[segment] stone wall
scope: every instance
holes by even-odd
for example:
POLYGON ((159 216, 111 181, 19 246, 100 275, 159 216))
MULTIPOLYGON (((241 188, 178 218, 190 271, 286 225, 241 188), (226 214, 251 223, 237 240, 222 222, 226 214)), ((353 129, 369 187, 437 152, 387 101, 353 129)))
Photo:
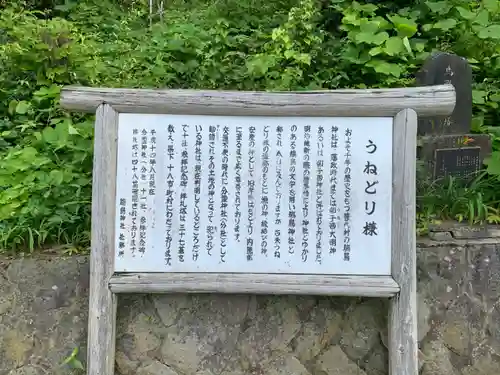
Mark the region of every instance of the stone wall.
MULTIPOLYGON (((128 295, 120 298, 117 340, 117 374, 126 375, 238 375, 242 374, 275 375, 382 375, 387 373, 386 328, 387 301, 378 299, 249 296, 241 295, 128 295)), ((494 231, 485 232, 451 228, 432 232, 429 238, 419 240, 418 258, 420 367, 422 375, 500 375, 500 239, 494 231)), ((88 266, 86 257, 55 258, 39 257, 35 259, 0 260, 0 375, 71 374, 70 370, 59 365, 76 346, 80 349, 80 359, 85 360, 85 351, 88 266)))

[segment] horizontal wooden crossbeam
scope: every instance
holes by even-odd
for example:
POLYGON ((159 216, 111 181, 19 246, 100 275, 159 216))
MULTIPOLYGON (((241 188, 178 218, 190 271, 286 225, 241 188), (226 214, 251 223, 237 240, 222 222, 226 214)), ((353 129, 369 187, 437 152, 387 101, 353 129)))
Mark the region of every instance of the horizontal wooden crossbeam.
POLYGON ((399 286, 391 276, 342 276, 320 275, 278 274, 218 274, 196 273, 135 273, 125 274, 121 273, 110 278, 110 290, 115 293, 238 293, 265 294, 285 294, 346 296, 391 297, 399 293, 399 286))
POLYGON ((118 113, 145 113, 195 115, 267 116, 314 116, 318 117, 339 116, 372 117, 391 117, 405 109, 412 109, 420 116, 450 115, 454 109, 456 101, 455 89, 451 84, 405 88, 354 90, 330 90, 307 92, 261 92, 174 90, 130 89, 77 87, 70 86, 63 88, 60 101, 63 108, 94 113, 101 104, 111 105, 118 113))

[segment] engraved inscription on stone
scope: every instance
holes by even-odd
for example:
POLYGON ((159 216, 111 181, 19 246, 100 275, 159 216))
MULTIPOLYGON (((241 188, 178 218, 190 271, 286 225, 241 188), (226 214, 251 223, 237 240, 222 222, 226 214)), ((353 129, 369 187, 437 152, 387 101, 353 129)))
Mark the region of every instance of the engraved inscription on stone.
POLYGON ((439 116, 419 119, 418 132, 419 135, 440 134, 464 134, 470 131, 472 116, 472 70, 467 60, 454 54, 438 52, 428 58, 421 70, 417 75, 417 84, 423 86, 445 84, 452 84, 456 92, 456 105, 452 115, 447 117, 439 116))
POLYGON ((479 134, 470 134, 472 117, 472 70, 466 59, 453 54, 438 52, 428 58, 421 70, 417 75, 417 84, 422 85, 453 84, 456 92, 456 105, 451 116, 436 116, 419 119, 418 130, 420 137, 420 146, 418 150, 418 157, 423 161, 426 168, 426 174, 434 180, 436 180, 450 176, 461 179, 472 177, 481 169, 484 160, 491 151, 491 141, 487 135, 479 134))
POLYGON ((480 147, 461 147, 463 148, 447 149, 439 149, 435 150, 435 170, 434 174, 435 178, 442 178, 448 175, 465 178, 473 177, 476 172, 481 168, 480 147))
POLYGON ((117 194, 115 272, 208 272, 390 275, 391 249, 392 155, 392 118, 340 118, 199 116, 119 114, 117 194))

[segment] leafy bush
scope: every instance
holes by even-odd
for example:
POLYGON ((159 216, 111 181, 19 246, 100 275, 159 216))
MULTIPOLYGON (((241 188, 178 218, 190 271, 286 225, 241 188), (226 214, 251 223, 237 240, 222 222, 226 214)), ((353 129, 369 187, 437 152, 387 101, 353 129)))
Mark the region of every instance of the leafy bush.
POLYGON ((73 24, 62 19, 42 20, 29 13, 22 14, 6 9, 0 15, 3 42, 0 46, 0 80, 3 84, 0 89, 0 130, 2 151, 0 157, 0 243, 5 249, 27 243, 31 248, 43 245, 46 241, 70 243, 88 240, 90 185, 92 158, 92 121, 76 115, 71 116, 59 109, 58 100, 61 85, 79 82, 93 84, 90 73, 93 69, 94 47, 85 41, 73 24))
POLYGON ((424 183, 419 190, 419 217, 424 227, 429 221, 448 218, 497 221, 500 191, 500 133, 496 127, 500 97, 500 10, 497 0, 470 1, 458 0, 424 1, 280 0, 221 0, 217 1, 179 0, 170 2, 161 19, 155 10, 153 26, 149 27, 149 0, 123 0, 33 1, 0 2, 0 205, 0 249, 29 249, 55 243, 86 246, 89 238, 93 117, 62 111, 58 104, 60 88, 68 84, 121 87, 214 88, 249 90, 299 90, 325 88, 395 87, 413 84, 413 75, 430 53, 436 50, 453 52, 467 58, 474 68, 474 131, 492 134, 495 151, 489 161, 485 172, 470 185, 424 183))

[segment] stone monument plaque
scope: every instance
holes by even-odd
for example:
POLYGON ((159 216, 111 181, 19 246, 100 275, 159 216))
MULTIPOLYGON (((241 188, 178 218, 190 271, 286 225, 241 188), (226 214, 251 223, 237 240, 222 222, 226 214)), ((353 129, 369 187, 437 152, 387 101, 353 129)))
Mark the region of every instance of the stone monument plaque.
POLYGON ((117 206, 115 272, 211 272, 391 275, 391 220, 392 162, 392 118, 351 118, 191 116, 183 115, 120 114, 118 127, 117 206))
POLYGON ((456 106, 451 116, 439 116, 419 118, 418 127, 418 133, 420 137, 420 147, 417 155, 422 159, 431 178, 435 180, 451 176, 462 179, 473 178, 482 167, 484 158, 491 152, 490 138, 486 135, 470 134, 472 117, 472 70, 466 59, 453 54, 439 52, 435 54, 428 59, 417 76, 417 83, 421 85, 452 84, 456 92, 456 106))
POLYGON ((450 175, 461 178, 467 178, 476 173, 481 168, 480 147, 461 147, 463 148, 449 149, 435 149, 435 166, 434 175, 438 178, 450 175))

